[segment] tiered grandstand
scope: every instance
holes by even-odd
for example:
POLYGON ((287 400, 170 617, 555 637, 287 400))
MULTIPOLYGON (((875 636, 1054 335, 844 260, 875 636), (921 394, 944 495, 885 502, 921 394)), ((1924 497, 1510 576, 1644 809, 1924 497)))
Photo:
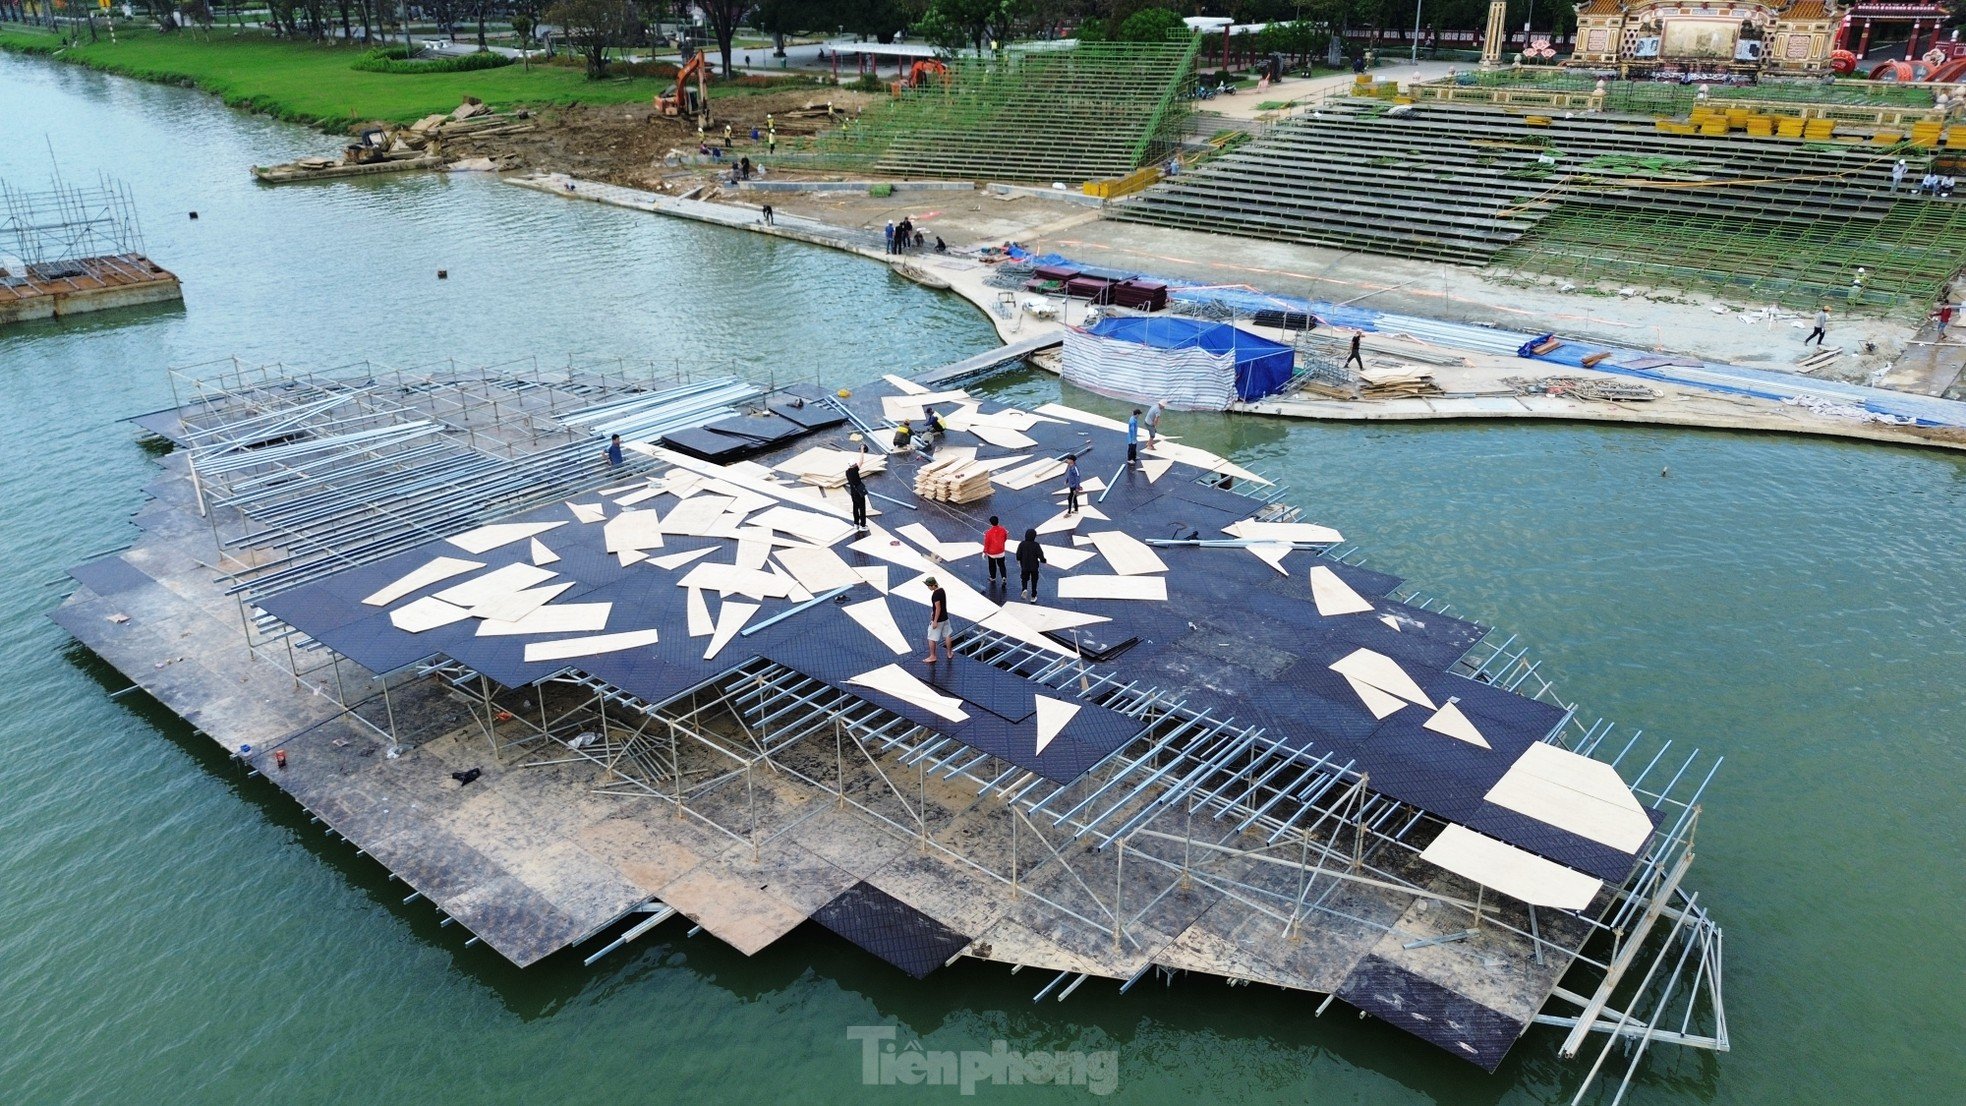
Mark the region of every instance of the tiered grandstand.
POLYGON ((1078 184, 1087 180, 1123 176, 1145 163, 1170 156, 1181 141, 1191 101, 1193 62, 1199 39, 1192 36, 1176 43, 1086 43, 1075 48, 1014 51, 995 59, 953 58, 947 80, 934 75, 814 145, 816 163, 899 176, 1078 184))
POLYGON ((1423 103, 1399 116, 1380 104, 1356 100, 1280 125, 1265 137, 1115 207, 1112 218, 1470 265, 1491 264, 1578 279, 1623 279, 1718 290, 1802 307, 1831 294, 1846 300, 1857 265, 1870 269, 1856 300, 1879 308, 1928 303, 1966 258, 1966 201, 1927 200, 1891 190, 1890 166, 1901 156, 1908 160, 1912 182, 1924 173, 1931 151, 1908 147, 1658 132, 1654 120, 1600 115, 1537 119, 1494 109, 1423 103))

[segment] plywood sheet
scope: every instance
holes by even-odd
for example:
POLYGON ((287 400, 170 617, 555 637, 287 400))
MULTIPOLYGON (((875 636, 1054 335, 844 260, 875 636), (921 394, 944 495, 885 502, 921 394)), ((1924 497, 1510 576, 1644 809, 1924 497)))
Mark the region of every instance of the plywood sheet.
POLYGON ((482 562, 441 556, 435 558, 365 598, 362 603, 374 606, 387 606, 421 588, 484 567, 482 562))
POLYGON ((704 654, 703 660, 712 660, 735 638, 749 619, 759 608, 758 604, 738 601, 725 601, 718 612, 716 629, 704 654))
POLYGON ((1162 458, 1146 458, 1141 461, 1141 468, 1150 484, 1158 481, 1173 465, 1173 461, 1162 458))
POLYGON ((849 549, 916 572, 934 572, 934 566, 912 547, 876 525, 869 533, 850 544, 849 549))
POLYGON ((1167 566, 1151 547, 1124 532, 1115 530, 1094 532, 1087 535, 1095 547, 1118 575, 1143 575, 1167 571, 1167 566))
POLYGON ((1061 578, 1058 584, 1058 594, 1061 599, 1098 599, 1166 601, 1166 578, 1157 576, 1075 575, 1061 578))
POLYGON ((921 395, 928 394, 930 389, 912 380, 892 374, 884 374, 883 379, 889 384, 900 392, 911 395, 921 395))
POLYGON ((1452 823, 1421 854, 1421 859, 1528 904, 1566 910, 1578 910, 1588 906, 1602 888, 1602 881, 1452 823))
POLYGON ((839 588, 856 586, 864 582, 859 574, 831 549, 807 546, 780 550, 775 555, 780 566, 810 592, 819 593, 839 588))
POLYGON ((661 486, 648 486, 614 498, 614 502, 618 505, 624 507, 630 507, 663 494, 666 489, 661 486))
POLYGON ((956 389, 947 391, 917 393, 898 396, 882 396, 883 415, 890 421, 922 418, 924 406, 941 406, 946 407, 959 405, 970 398, 964 390, 956 389))
POLYGON ((988 617, 978 621, 977 625, 1060 656, 1077 659, 1077 651, 1054 640, 1005 609, 999 609, 988 617))
POLYGON ((706 537, 712 535, 707 532, 736 503, 732 497, 706 494, 698 494, 672 508, 662 523, 666 532, 676 535, 706 537))
POLYGON ((697 565, 678 582, 681 586, 747 595, 753 599, 786 598, 791 594, 791 579, 768 572, 720 564, 702 563, 697 565))
POLYGON ((1021 466, 1010 468, 992 475, 992 481, 1004 487, 1014 490, 1023 490, 1060 476, 1067 470, 1066 462, 1050 458, 1042 458, 1021 466))
POLYGON ((854 530, 850 522, 825 514, 784 505, 763 510, 750 520, 750 524, 792 535, 814 545, 829 546, 852 535, 854 530))
POLYGON ((1335 544, 1343 541, 1342 533, 1332 528, 1314 524, 1261 522, 1244 519, 1225 527, 1223 531, 1235 537, 1253 541, 1302 543, 1313 544, 1335 544))
POLYGON ((1474 724, 1452 701, 1445 704, 1423 724, 1424 728, 1485 749, 1493 748, 1474 724))
POLYGON ((1038 694, 1035 699, 1036 737, 1036 753, 1040 755, 1051 742, 1081 709, 1081 705, 1038 694))
POLYGON ((855 566, 854 570, 861 578, 865 582, 884 595, 889 592, 889 567, 885 565, 855 566))
POLYGON ((531 563, 538 567, 557 562, 561 559, 560 556, 535 537, 531 542, 529 551, 531 563))
POLYGON ((665 570, 674 571, 691 562, 717 551, 716 546, 708 546, 698 549, 650 558, 650 563, 665 570))
POLYGON ((466 609, 433 597, 424 597, 389 613, 390 621, 397 629, 413 634, 457 622, 470 617, 470 612, 466 609))
POLYGON ((906 702, 952 721, 967 721, 968 715, 962 708, 962 700, 941 694, 896 664, 890 664, 848 679, 846 683, 870 688, 906 702))
POLYGON ((616 554, 630 550, 646 550, 663 547, 663 531, 659 514, 652 510, 628 510, 620 513, 606 523, 604 529, 605 551, 616 554))
POLYGON ((1436 706, 1414 680, 1391 658, 1371 650, 1360 648, 1331 664, 1330 669, 1416 704, 1432 708, 1436 706))
POLYGON ((1091 614, 1021 602, 1011 602, 1003 605, 1002 610, 1036 631, 1047 632, 1112 621, 1106 616, 1091 614))
POLYGON ((625 549, 616 554, 620 566, 624 568, 647 559, 647 553, 640 549, 625 549))
POLYGON ((1377 688, 1347 674, 1344 679, 1369 711, 1378 719, 1384 719, 1409 705, 1407 701, 1377 688))
POLYGON ((584 524, 603 522, 606 517, 606 510, 599 504, 590 504, 567 502, 566 505, 577 521, 584 524))
POLYGON ((555 577, 557 573, 551 570, 523 563, 515 563, 499 568, 436 593, 436 597, 450 603, 469 608, 488 602, 497 597, 535 586, 555 577))
POLYGON ((658 641, 658 630, 646 629, 603 635, 561 639, 553 641, 527 643, 524 658, 527 663, 575 658, 623 651, 655 645, 658 641))
POLYGON ((1362 597, 1331 569, 1322 565, 1312 566, 1309 573, 1310 587, 1314 603, 1319 614, 1326 617, 1368 612, 1374 609, 1372 604, 1362 597))
POLYGON ((884 597, 876 597, 866 601, 842 607, 842 611, 897 655, 909 652, 910 648, 905 637, 899 628, 884 597))
POLYGON ((1207 451, 1173 442, 1164 438, 1155 444, 1144 449, 1143 454, 1160 457, 1196 467, 1208 472, 1224 474, 1266 486, 1272 485, 1271 481, 1255 473, 1207 451))
POLYGON ((1034 409, 1037 414, 1105 429, 1124 433, 1127 427, 1126 422, 1098 415, 1059 403, 1048 403, 1034 409))
POLYGON ((574 586, 573 580, 560 583, 503 594, 470 608, 469 613, 474 617, 495 621, 510 622, 523 618, 574 586))
POLYGON ((603 602, 586 604, 576 603, 542 607, 517 621, 483 621, 478 625, 477 636, 498 636, 577 632, 590 633, 605 629, 612 603, 603 602))
POLYGON ((512 523, 485 525, 448 538, 449 543, 474 554, 481 554, 508 544, 525 539, 561 526, 565 522, 544 522, 540 523, 512 523))
POLYGON ((1635 852, 1648 838, 1653 828, 1641 805, 1612 766, 1545 743, 1533 743, 1485 797, 1489 801, 1557 827, 1626 852, 1635 852))
MULTIPOLYGON (((1089 560, 1096 554, 1081 550, 1040 543, 1044 553, 1046 566, 1054 570, 1069 571, 1089 560)), ((1019 542, 1012 539, 1006 546, 1006 554, 1014 565, 1019 542)))
POLYGON ((692 637, 710 636, 714 631, 716 625, 709 611, 704 591, 699 588, 687 588, 686 611, 687 633, 692 637))
POLYGON ((1253 544, 1243 548, 1281 574, 1288 577, 1289 573, 1283 562, 1284 558, 1295 548, 1287 543, 1274 542, 1253 544))
POLYGON ((738 540, 734 559, 737 567, 754 571, 763 570, 771 554, 771 545, 769 541, 746 537, 738 540))

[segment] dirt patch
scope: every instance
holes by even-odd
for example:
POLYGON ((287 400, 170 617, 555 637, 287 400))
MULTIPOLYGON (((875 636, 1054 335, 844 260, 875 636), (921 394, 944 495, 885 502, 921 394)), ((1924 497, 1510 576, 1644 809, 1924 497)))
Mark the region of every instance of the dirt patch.
MULTIPOLYGON (((696 154, 700 142, 695 119, 658 115, 651 104, 617 104, 538 109, 534 114, 538 125, 529 133, 460 139, 445 144, 448 157, 489 157, 505 168, 556 172, 633 187, 646 187, 677 175, 676 167, 664 165, 672 153, 696 154)), ((720 147, 726 124, 734 131, 730 155, 769 164, 764 136, 768 114, 774 123, 781 144, 828 127, 824 110, 829 101, 838 112, 858 112, 873 96, 844 90, 827 92, 803 88, 788 91, 718 98, 712 93, 711 118, 703 134, 720 147), (754 127, 762 133, 756 142, 749 137, 754 127)), ((716 176, 713 168, 699 171, 706 182, 716 176)))

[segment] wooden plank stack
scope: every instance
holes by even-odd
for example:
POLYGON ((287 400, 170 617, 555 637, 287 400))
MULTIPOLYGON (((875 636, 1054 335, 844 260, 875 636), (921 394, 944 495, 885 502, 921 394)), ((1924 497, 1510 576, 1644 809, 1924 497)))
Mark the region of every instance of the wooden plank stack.
POLYGON ((966 456, 958 453, 942 457, 926 464, 918 471, 914 486, 915 493, 924 499, 961 504, 977 502, 991 495, 990 465, 976 461, 972 452, 966 456))

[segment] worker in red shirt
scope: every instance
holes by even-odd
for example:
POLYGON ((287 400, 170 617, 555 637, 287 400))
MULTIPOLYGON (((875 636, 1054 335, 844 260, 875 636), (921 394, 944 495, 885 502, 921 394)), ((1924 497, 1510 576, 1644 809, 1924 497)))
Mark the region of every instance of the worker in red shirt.
POLYGON ((1007 566, 1005 554, 1008 537, 1008 530, 1001 525, 998 517, 993 515, 989 520, 990 525, 983 535, 983 549, 988 567, 988 586, 993 587, 1000 583, 1007 586, 1008 581, 1007 566))

